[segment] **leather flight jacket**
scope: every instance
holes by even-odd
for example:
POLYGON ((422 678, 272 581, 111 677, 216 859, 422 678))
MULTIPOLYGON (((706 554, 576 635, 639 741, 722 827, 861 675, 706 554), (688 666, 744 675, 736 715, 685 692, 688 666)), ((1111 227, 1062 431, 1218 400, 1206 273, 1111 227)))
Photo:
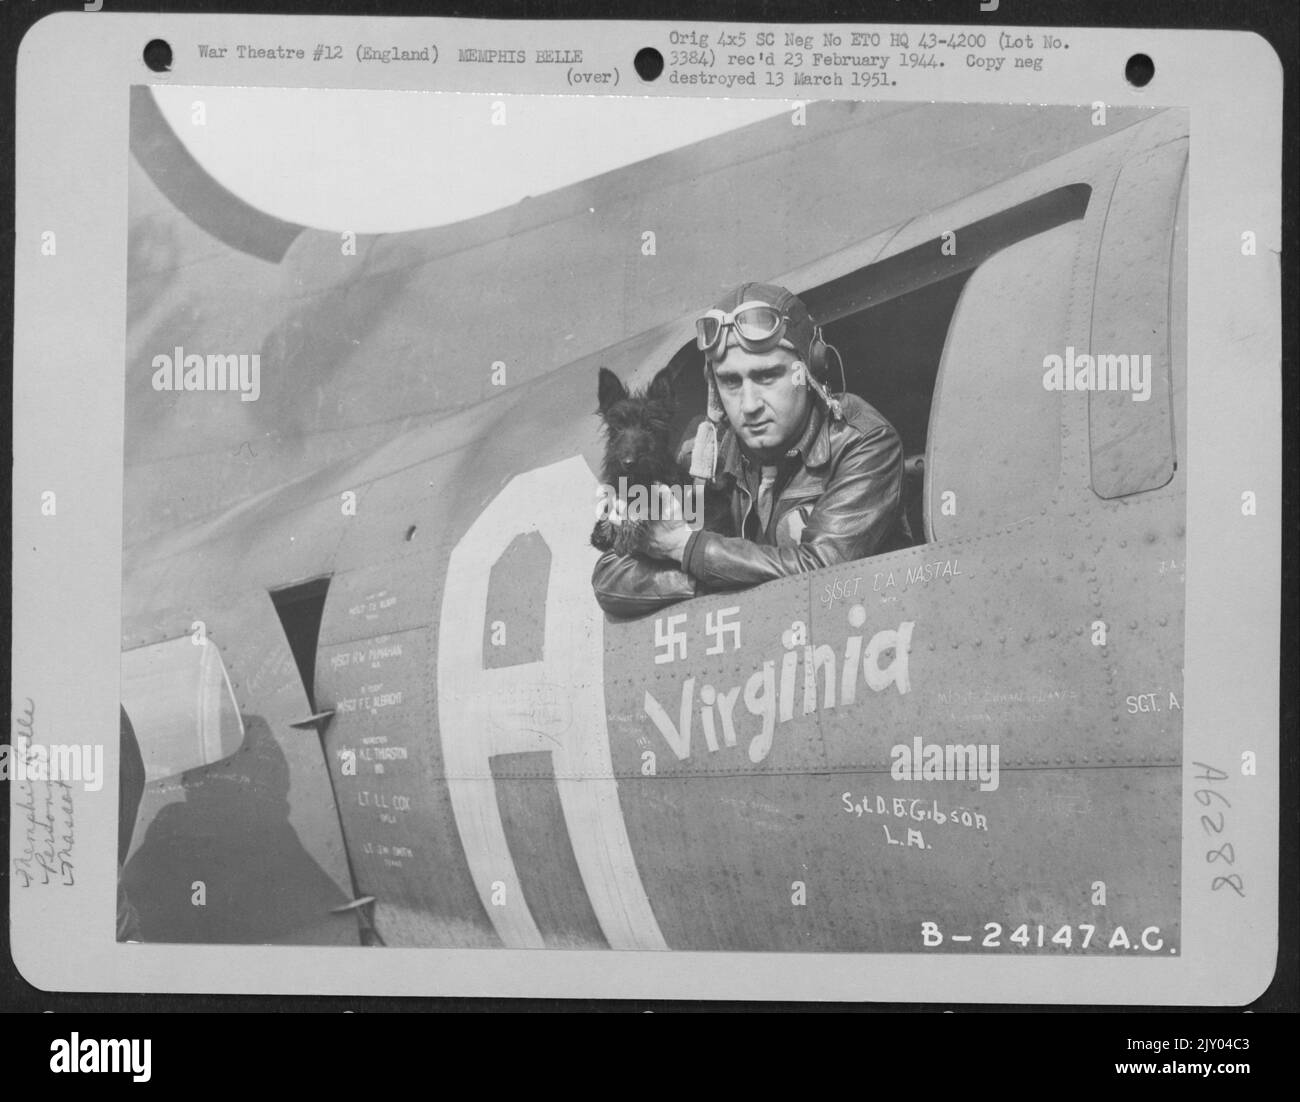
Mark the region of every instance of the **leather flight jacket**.
POLYGON ((634 617, 697 595, 746 587, 891 550, 909 544, 902 513, 903 447, 896 431, 879 412, 855 394, 838 395, 844 419, 833 419, 822 402, 814 400, 803 435, 779 463, 768 524, 762 524, 756 502, 760 477, 759 467, 745 455, 729 425, 720 433, 718 475, 706 492, 704 526, 689 536, 680 569, 666 561, 608 551, 599 558, 592 577, 596 600, 608 614, 634 617))

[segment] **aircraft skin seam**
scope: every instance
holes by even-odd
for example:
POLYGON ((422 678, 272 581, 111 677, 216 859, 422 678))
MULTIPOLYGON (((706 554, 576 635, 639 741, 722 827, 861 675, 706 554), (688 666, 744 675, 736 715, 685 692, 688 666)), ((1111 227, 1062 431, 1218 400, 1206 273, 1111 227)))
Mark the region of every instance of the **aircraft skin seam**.
MULTIPOLYGON (((860 563, 889 564, 913 559, 932 548, 960 548, 1022 532, 1066 515, 1065 504, 1054 497, 1048 504, 1045 515, 1027 518, 995 531, 937 540, 886 554, 819 569, 827 571, 842 570, 860 563)), ((1181 493, 1178 489, 1168 490, 1176 483, 1172 480, 1161 487, 1143 493, 1141 502, 1135 501, 1136 495, 1113 499, 1098 499, 1097 506, 1116 509, 1156 507, 1157 500, 1147 496, 1155 494, 1162 498, 1168 493, 1181 493)), ((121 648, 125 651, 190 634, 187 627, 183 630, 165 630, 161 635, 135 636, 121 648)), ((765 584, 776 589, 806 584, 807 573, 786 579, 778 579, 765 584)), ((696 600, 726 600, 727 594, 704 594, 696 600)), ((371 636, 360 636, 353 640, 341 640, 336 642, 352 642, 370 639, 389 632, 378 632, 371 636)), ((213 595, 214 602, 232 596, 234 592, 222 592, 213 595)), ((608 617, 612 622, 627 622, 641 619, 608 617)), ((351 570, 335 571, 335 577, 345 577, 351 570)), ((433 549, 426 553, 429 557, 444 558, 433 549)), ((190 619, 199 617, 196 609, 190 619)))

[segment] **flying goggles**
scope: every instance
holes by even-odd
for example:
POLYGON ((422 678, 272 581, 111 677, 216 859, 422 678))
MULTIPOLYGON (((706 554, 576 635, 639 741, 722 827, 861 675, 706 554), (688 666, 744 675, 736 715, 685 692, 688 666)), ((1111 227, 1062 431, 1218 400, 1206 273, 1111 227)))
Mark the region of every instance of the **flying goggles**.
POLYGON ((709 355, 725 348, 725 336, 727 329, 731 329, 741 347, 752 352, 765 352, 777 347, 786 331, 788 318, 779 310, 770 304, 760 301, 748 301, 727 312, 712 308, 696 320, 697 347, 709 355))

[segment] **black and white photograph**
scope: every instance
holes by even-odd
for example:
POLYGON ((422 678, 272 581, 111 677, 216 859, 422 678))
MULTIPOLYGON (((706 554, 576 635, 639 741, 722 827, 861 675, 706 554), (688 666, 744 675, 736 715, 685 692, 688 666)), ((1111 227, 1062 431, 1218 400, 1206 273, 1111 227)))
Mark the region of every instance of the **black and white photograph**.
MULTIPOLYGON (((130 90, 123 511, 117 940, 148 943, 1163 958, 1181 953, 1188 197, 1191 115, 1178 107, 559 96, 138 84, 130 90)), ((1227 775, 1219 765, 1197 782, 1209 794, 1227 775)))

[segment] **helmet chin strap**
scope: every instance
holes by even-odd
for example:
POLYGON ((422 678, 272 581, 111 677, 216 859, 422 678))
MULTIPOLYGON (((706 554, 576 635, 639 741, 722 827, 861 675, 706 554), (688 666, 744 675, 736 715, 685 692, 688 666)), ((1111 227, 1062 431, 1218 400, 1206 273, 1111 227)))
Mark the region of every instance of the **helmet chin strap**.
POLYGON ((716 426, 725 420, 725 411, 718 392, 710 358, 706 356, 705 376, 707 393, 706 418, 698 427, 692 449, 689 473, 693 479, 711 482, 715 479, 719 452, 716 426))
POLYGON ((706 418, 698 427, 692 450, 689 474, 694 479, 702 479, 711 483, 715 478, 718 455, 717 432, 714 422, 706 418))

